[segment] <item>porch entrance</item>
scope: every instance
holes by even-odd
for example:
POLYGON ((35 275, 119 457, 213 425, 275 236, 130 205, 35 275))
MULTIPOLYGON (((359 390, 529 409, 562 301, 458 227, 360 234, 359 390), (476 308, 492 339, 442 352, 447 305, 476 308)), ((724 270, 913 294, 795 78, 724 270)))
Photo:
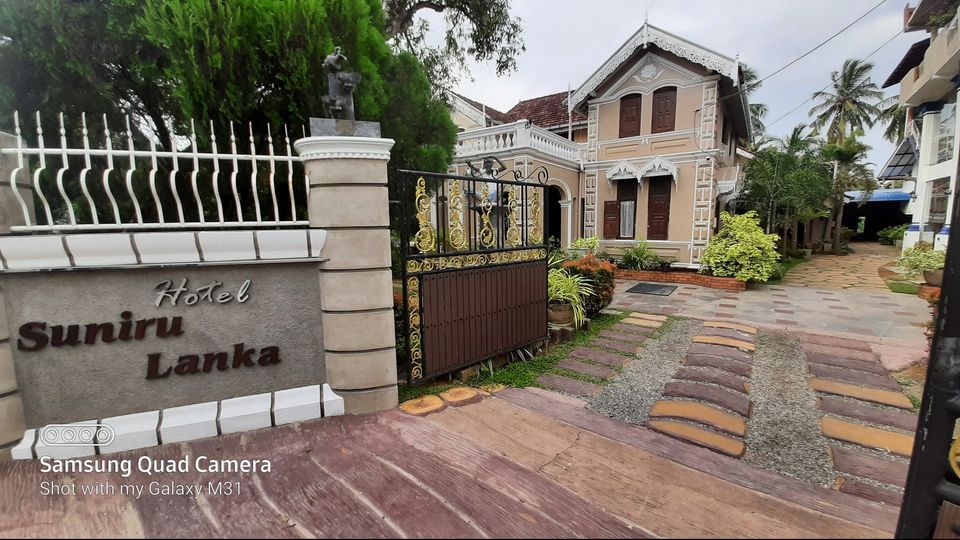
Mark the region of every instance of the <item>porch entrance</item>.
POLYGON ((649 177, 648 182, 649 191, 648 198, 648 221, 647 240, 668 240, 669 213, 671 198, 671 186, 673 181, 672 177, 649 177))
POLYGON ((552 241, 555 239, 558 244, 563 245, 562 240, 562 216, 560 203, 563 199, 563 195, 560 189, 555 186, 550 186, 547 190, 548 201, 547 206, 549 219, 547 223, 547 240, 552 241))
POLYGON ((542 168, 533 170, 537 182, 530 182, 518 172, 486 166, 484 171, 473 168, 473 174, 465 176, 402 170, 399 188, 399 286, 403 301, 397 328, 403 347, 400 370, 410 383, 421 382, 540 342, 547 337, 547 224, 560 223, 549 220, 552 213, 559 217, 559 201, 554 205, 546 185, 547 171, 542 168))

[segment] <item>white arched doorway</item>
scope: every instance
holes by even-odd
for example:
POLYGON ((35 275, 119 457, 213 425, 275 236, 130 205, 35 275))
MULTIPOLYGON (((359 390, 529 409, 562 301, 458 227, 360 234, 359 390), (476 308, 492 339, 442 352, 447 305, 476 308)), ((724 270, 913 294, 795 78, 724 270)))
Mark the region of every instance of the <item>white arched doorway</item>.
POLYGON ((550 178, 547 183, 546 195, 547 221, 546 228, 547 238, 554 238, 558 239, 562 247, 567 248, 572 240, 572 226, 573 220, 572 195, 571 191, 565 183, 555 178, 550 178))

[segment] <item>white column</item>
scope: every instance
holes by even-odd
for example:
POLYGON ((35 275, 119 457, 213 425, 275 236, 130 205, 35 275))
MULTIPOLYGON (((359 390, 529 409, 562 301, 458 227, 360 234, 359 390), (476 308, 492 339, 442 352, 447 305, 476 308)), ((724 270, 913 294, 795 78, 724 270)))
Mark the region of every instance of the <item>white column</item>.
MULTIPOLYGON (((936 250, 946 250, 950 231, 955 197, 958 185, 957 172, 956 174, 958 160, 960 160, 960 114, 956 114, 956 119, 952 153, 951 172, 948 191, 945 221, 943 228, 937 234, 934 241, 934 246, 936 250)), ((957 103, 960 107, 960 87, 957 90, 957 103)))
POLYGON ((921 240, 932 241, 932 234, 929 230, 929 220, 932 184, 930 176, 930 168, 936 164, 937 147, 940 111, 928 111, 923 114, 918 153, 918 169, 915 192, 916 197, 912 202, 912 222, 904 237, 903 249, 907 249, 921 240))
POLYGON ((573 240, 573 217, 572 206, 573 200, 564 200, 559 202, 562 216, 566 224, 566 235, 564 239, 561 243, 564 248, 569 248, 569 247, 573 240))

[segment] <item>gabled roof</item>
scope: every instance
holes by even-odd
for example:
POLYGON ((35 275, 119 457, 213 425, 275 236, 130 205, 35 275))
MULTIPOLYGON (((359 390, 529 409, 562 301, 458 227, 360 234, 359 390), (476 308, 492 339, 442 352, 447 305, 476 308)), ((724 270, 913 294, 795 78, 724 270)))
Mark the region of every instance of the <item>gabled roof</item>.
POLYGON ((908 50, 880 88, 886 88, 901 82, 903 78, 910 70, 919 65, 923 60, 926 51, 930 44, 930 39, 926 38, 913 44, 908 50))
POLYGON ((632 56, 637 49, 652 44, 663 50, 691 61, 730 79, 735 87, 739 85, 739 60, 730 58, 646 23, 632 36, 573 93, 571 100, 574 105, 578 106, 585 100, 626 61, 632 56))
MULTIPOLYGON (((535 125, 548 129, 567 125, 569 121, 568 111, 566 102, 567 92, 560 92, 521 101, 505 114, 513 121, 525 119, 530 121, 535 125)), ((577 111, 573 111, 573 123, 581 123, 586 121, 586 116, 577 111)))
POLYGON ((473 108, 482 113, 485 112, 489 118, 497 122, 504 123, 508 123, 512 121, 510 116, 490 106, 468 98, 458 93, 450 91, 450 93, 460 99, 473 108))

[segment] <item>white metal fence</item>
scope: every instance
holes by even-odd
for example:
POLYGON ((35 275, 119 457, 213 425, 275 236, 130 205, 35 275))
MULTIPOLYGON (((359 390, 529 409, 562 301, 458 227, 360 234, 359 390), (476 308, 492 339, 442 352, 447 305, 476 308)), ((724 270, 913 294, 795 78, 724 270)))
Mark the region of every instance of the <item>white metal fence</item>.
POLYGON ((214 125, 206 135, 209 151, 201 152, 197 132, 191 120, 190 136, 171 141, 167 150, 158 150, 156 142, 150 140, 136 144, 128 117, 124 131, 112 132, 105 116, 97 130, 102 132, 93 143, 85 114, 81 117, 79 126, 68 126, 59 114, 58 137, 48 132, 46 141, 58 139, 59 145, 46 145, 41 116, 38 112, 32 126, 22 125, 19 114, 13 115, 16 147, 0 147, 0 154, 14 156, 16 167, 6 179, 19 203, 25 224, 13 227, 14 231, 67 231, 74 230, 306 226, 308 179, 303 171, 299 156, 293 154, 288 126, 274 132, 269 125, 260 133, 249 124, 245 141, 239 139, 231 122, 227 145, 219 145, 214 125), (68 133, 73 140, 82 140, 82 147, 68 144, 68 133))

